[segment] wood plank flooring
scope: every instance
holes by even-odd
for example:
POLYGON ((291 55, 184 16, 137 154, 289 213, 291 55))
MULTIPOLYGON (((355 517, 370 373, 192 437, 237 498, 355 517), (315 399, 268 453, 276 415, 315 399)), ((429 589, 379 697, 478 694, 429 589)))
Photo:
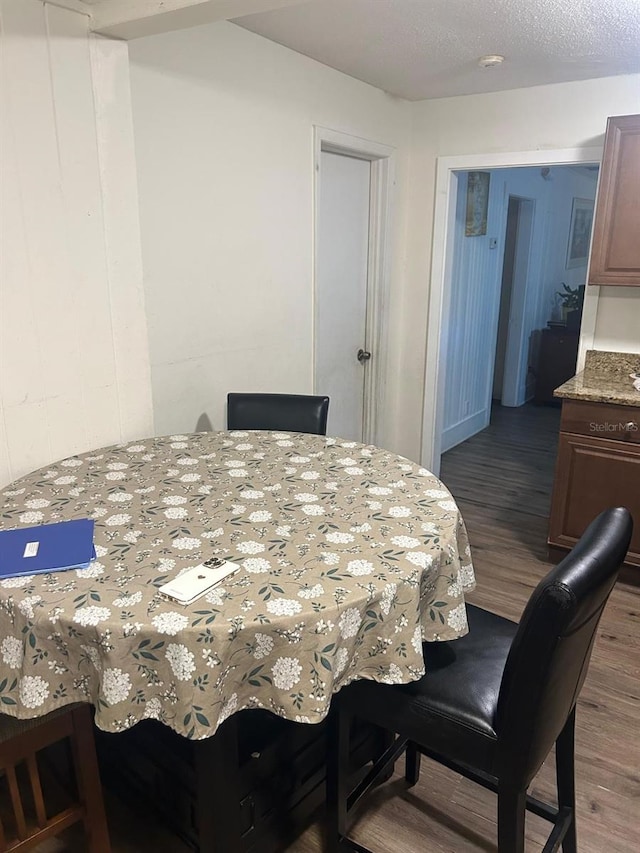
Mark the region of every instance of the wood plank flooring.
MULTIPOLYGON (((495 408, 490 428, 444 455, 441 476, 457 500, 469 529, 478 587, 469 600, 517 620, 534 585, 549 569, 546 547, 547 523, 559 420, 558 408, 526 406, 517 409, 495 408)), ((618 582, 604 614, 589 673, 579 701, 576 755, 579 853, 635 853, 640 850, 640 588, 618 582)), ((419 784, 409 791, 399 774, 378 789, 365 805, 352 834, 354 838, 379 853, 495 853, 495 800, 492 794, 425 759, 419 784)), ((141 851, 181 853, 187 848, 110 797, 107 803, 114 853, 141 851)), ((321 853, 321 821, 316 822, 288 849, 287 853, 321 853)), ((540 852, 548 824, 534 816, 527 816, 527 853, 540 852)), ((553 796, 553 761, 545 765, 531 788, 536 796, 553 796)), ((43 848, 41 853, 75 853, 83 849, 76 836, 43 848)))

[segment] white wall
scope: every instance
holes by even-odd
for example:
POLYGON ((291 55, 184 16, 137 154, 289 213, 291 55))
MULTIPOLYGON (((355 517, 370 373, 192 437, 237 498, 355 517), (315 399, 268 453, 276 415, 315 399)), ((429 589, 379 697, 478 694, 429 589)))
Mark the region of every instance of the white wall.
POLYGON ((541 294, 539 309, 539 321, 542 326, 551 318, 556 292, 560 291, 562 282, 573 288, 586 284, 587 270, 587 262, 567 269, 567 254, 573 202, 574 198, 595 200, 598 172, 589 170, 584 167, 556 166, 551 168, 546 183, 549 191, 548 202, 547 233, 545 240, 545 253, 541 294))
MULTIPOLYGON (((397 407, 404 415, 398 421, 392 444, 410 457, 417 458, 419 454, 423 398, 435 183, 437 158, 467 154, 532 151, 602 146, 608 115, 636 113, 640 111, 640 75, 629 75, 495 93, 419 102, 413 105, 413 122, 410 194, 406 251, 407 273, 401 322, 404 334, 397 407)), ((640 347, 640 289, 601 287, 598 301, 595 346, 602 349, 614 344, 616 349, 637 351, 640 347)))
POLYGON ((147 345, 143 302, 126 44, 88 37, 86 16, 33 0, 0 0, 3 88, 0 156, 2 200, 0 290, 0 485, 64 456, 152 432, 147 345))
MULTIPOLYGON (((276 391, 306 393, 312 392, 313 244, 313 126, 319 125, 392 146, 397 150, 394 232, 392 236, 392 292, 400 291, 410 111, 409 104, 233 25, 223 22, 130 42, 132 93, 140 195, 141 225, 156 427, 159 432, 193 430, 200 415, 206 412, 214 428, 225 427, 227 391, 276 391)), ((392 298, 389 319, 391 327, 390 375, 398 375, 393 341, 398 339, 396 304, 392 298)), ((389 430, 383 423, 381 443, 389 444, 389 430)), ((387 419, 394 415, 388 407, 382 408, 387 419)))

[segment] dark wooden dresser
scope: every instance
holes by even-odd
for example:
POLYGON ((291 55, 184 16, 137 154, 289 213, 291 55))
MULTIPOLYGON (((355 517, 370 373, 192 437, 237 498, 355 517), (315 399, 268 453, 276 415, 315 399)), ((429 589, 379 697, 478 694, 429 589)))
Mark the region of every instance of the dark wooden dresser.
POLYGON ((579 330, 569 330, 564 326, 552 326, 542 330, 541 332, 534 401, 537 404, 561 404, 553 395, 555 389, 575 374, 579 340, 579 330))

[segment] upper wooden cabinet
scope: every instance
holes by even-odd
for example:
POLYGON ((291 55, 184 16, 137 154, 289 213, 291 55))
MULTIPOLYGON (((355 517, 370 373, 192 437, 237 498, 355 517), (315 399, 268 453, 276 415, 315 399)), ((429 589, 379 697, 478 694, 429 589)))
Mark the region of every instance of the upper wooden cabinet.
POLYGON ((598 285, 631 285, 640 286, 640 115, 610 117, 608 120, 594 222, 594 230, 588 283, 598 285))

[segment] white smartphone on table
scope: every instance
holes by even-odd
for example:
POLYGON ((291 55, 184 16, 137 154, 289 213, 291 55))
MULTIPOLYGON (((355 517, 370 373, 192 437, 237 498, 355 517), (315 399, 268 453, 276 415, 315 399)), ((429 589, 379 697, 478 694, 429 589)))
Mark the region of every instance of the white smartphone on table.
POLYGON ((181 604, 189 604, 207 592, 213 587, 238 570, 239 566, 229 561, 214 557, 186 571, 176 578, 159 587, 159 592, 181 604))

